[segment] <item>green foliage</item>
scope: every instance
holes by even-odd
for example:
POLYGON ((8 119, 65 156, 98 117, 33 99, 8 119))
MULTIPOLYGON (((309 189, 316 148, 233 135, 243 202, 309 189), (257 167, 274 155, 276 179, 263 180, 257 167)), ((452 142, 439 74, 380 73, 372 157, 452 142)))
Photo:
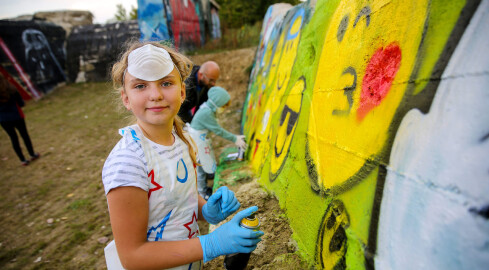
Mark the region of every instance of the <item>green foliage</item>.
POLYGON ((258 21, 253 25, 244 25, 238 28, 224 28, 220 39, 216 39, 207 41, 203 47, 191 52, 187 52, 188 55, 197 54, 201 54, 221 51, 228 50, 258 46, 260 37, 260 33, 262 25, 262 21, 258 21))
POLYGON ((136 20, 138 17, 138 9, 136 7, 132 6, 131 7, 131 11, 129 13, 129 19, 132 20, 136 20))
POLYGON ((117 4, 116 6, 117 10, 115 16, 116 20, 120 21, 124 21, 128 19, 127 18, 126 10, 122 4, 117 4))
POLYGON ((117 4, 116 6, 117 10, 115 15, 114 16, 117 21, 122 21, 133 20, 137 19, 137 8, 136 8, 133 6, 131 6, 131 9, 129 13, 128 13, 122 4, 117 4))
POLYGON ((219 13, 222 25, 226 28, 238 28, 242 26, 247 24, 252 25, 257 22, 262 21, 265 14, 269 6, 278 3, 289 3, 293 5, 298 5, 301 1, 297 0, 245 0, 247 1, 239 0, 217 0, 217 2, 221 7, 219 13))

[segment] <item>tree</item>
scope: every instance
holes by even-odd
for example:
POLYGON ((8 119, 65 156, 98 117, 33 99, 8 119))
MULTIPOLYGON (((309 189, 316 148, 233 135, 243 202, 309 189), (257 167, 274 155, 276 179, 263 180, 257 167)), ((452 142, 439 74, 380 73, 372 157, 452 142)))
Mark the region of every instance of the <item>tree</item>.
POLYGON ((130 10, 129 16, 130 20, 136 20, 138 17, 138 9, 135 7, 131 5, 131 12, 130 10))
POLYGON ((131 11, 128 13, 122 4, 117 4, 116 6, 117 10, 115 15, 114 15, 116 20, 118 21, 122 21, 133 20, 137 19, 137 8, 136 8, 133 6, 131 6, 131 11))
POLYGON ((115 17, 117 21, 126 21, 127 19, 127 17, 126 10, 122 4, 117 4, 116 6, 117 10, 115 16, 115 17))
POLYGON ((302 1, 298 0, 245 0, 247 1, 239 0, 217 0, 217 2, 221 7, 219 14, 221 19, 221 23, 226 27, 233 28, 238 28, 246 24, 250 25, 255 23, 255 22, 263 20, 266 12, 269 6, 278 3, 289 3, 293 5, 297 5, 302 1))

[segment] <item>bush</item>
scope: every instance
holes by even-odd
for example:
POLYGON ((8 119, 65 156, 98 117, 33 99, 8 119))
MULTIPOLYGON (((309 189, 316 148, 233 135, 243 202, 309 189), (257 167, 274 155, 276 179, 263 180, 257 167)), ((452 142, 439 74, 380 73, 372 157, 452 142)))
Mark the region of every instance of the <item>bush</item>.
POLYGON ((223 29, 221 38, 207 41, 205 45, 201 48, 197 49, 194 51, 188 52, 189 55, 196 54, 201 54, 213 52, 217 52, 225 50, 229 50, 243 48, 255 46, 258 46, 262 24, 262 22, 257 22, 253 25, 246 24, 238 28, 223 29))

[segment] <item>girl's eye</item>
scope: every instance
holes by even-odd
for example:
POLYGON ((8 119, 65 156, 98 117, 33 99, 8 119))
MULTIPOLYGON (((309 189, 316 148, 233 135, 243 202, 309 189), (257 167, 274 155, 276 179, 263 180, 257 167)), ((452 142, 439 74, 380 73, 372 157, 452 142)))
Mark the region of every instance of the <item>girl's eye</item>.
POLYGON ((167 81, 166 82, 162 82, 162 84, 161 85, 165 87, 168 87, 172 85, 172 83, 167 81))
POLYGON ((134 88, 139 89, 143 89, 144 87, 144 85, 142 84, 137 84, 137 86, 136 84, 134 88))

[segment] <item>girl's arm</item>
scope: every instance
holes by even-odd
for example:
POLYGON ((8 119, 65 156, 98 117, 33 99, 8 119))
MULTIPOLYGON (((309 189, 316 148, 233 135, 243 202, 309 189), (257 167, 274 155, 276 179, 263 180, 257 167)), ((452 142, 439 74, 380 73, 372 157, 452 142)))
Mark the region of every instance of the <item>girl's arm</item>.
POLYGON ((205 219, 202 213, 202 208, 207 202, 199 193, 198 198, 198 207, 199 211, 198 215, 199 219, 198 217, 199 220, 204 220, 205 222, 205 219))
MULTIPOLYGON (((112 190, 107 194, 107 199, 109 208, 111 225, 117 249, 122 265, 127 269, 157 269, 168 268, 186 264, 203 259, 203 251, 199 239, 195 238, 187 240, 173 241, 147 242, 146 238, 146 234, 149 211, 148 196, 146 191, 136 187, 120 187, 112 190)), ((199 218, 201 207, 201 198, 199 198, 199 218)))
POLYGON ((216 119, 214 115, 209 110, 207 114, 204 118, 207 120, 203 121, 202 120, 202 125, 207 129, 219 136, 232 142, 236 142, 236 135, 226 130, 220 126, 216 119))

